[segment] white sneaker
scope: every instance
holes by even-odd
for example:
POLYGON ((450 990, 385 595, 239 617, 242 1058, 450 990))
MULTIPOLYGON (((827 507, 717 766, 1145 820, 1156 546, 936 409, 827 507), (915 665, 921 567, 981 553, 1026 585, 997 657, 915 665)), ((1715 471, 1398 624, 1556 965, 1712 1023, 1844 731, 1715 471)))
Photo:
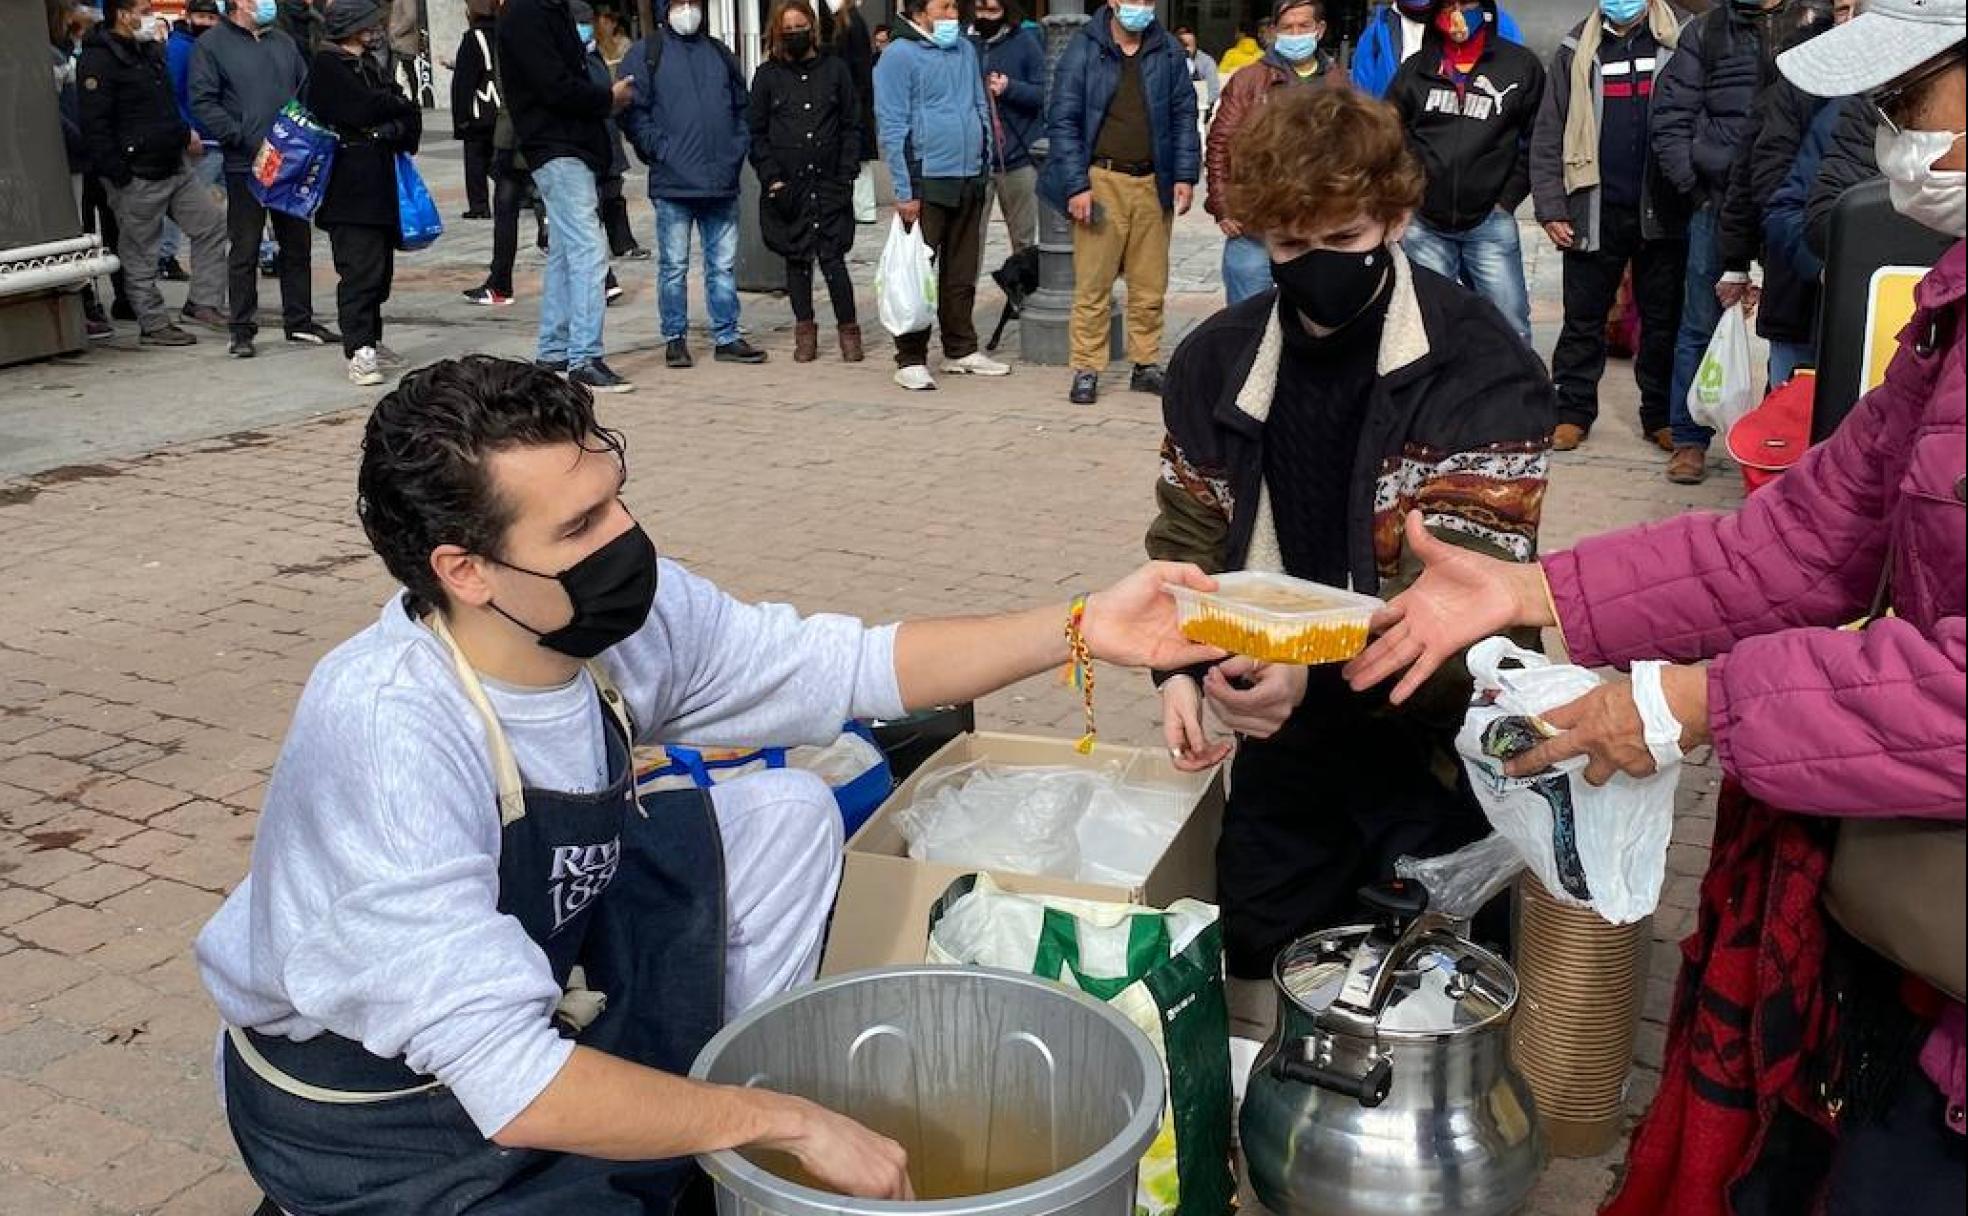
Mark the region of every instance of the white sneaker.
POLYGON ((938 385, 926 366, 913 365, 899 368, 894 375, 894 382, 902 388, 913 391, 935 390, 938 385))
POLYGON ((1009 375, 1011 371, 1010 367, 989 357, 980 350, 957 360, 946 359, 942 365, 942 371, 949 374, 999 377, 1009 375))
POLYGON ((377 352, 374 347, 362 347, 349 360, 348 377, 352 384, 365 387, 381 385, 386 381, 380 368, 377 352))

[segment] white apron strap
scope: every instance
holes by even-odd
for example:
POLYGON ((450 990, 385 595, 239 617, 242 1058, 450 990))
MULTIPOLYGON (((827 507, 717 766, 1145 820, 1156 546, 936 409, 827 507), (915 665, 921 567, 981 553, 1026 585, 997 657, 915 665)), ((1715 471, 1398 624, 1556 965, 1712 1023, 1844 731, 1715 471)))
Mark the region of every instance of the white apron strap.
POLYGON ((489 751, 497 786, 501 825, 505 826, 525 816, 523 786, 517 765, 499 720, 484 690, 482 681, 455 640, 441 613, 433 612, 423 621, 448 648, 465 694, 480 715, 487 734, 489 751))
POLYGON ((316 1086, 298 1080, 280 1071, 257 1050, 246 1033, 239 1028, 227 1025, 225 1031, 240 1060, 263 1081, 289 1095, 313 1102, 340 1105, 357 1105, 377 1103, 441 1088, 441 1083, 434 1081, 400 1090, 372 1092, 343 1091, 316 1086))

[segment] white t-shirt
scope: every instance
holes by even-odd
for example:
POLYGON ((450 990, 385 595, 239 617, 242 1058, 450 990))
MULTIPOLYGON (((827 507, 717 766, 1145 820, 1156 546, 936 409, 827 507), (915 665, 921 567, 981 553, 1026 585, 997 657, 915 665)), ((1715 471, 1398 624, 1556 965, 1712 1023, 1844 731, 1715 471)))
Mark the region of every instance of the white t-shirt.
MULTIPOLYGON (((376 622, 325 656, 309 677, 268 787, 249 874, 199 935, 196 957, 225 1023, 302 1041, 329 1030, 447 1084, 488 1139, 532 1102, 573 1051, 549 1022, 560 995, 543 954, 513 918, 497 913, 500 824, 485 731, 442 642, 392 598, 376 622)), ((667 559, 661 563, 657 601, 643 629, 601 657, 630 708, 641 742, 672 740, 723 746, 824 743, 851 717, 898 716, 903 710, 894 674, 894 626, 871 628, 843 615, 800 616, 788 605, 744 605, 667 559)), ((605 782, 605 727, 593 680, 586 671, 561 688, 531 691, 486 684, 526 784, 577 792, 605 782)))

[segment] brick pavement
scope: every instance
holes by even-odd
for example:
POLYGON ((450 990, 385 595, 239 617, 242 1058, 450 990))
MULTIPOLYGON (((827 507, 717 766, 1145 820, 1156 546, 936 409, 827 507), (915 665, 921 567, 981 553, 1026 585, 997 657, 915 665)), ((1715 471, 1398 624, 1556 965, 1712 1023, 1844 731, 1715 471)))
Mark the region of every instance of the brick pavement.
MULTIPOLYGON (((213 1015, 199 988, 189 943, 246 865, 265 779, 302 680, 324 650, 371 619, 390 589, 351 512, 361 398, 328 374, 286 372, 249 416, 204 416, 210 378, 240 374, 206 346, 204 359, 150 381, 141 408, 169 411, 182 396, 204 436, 0 482, 0 800, 0 1213, 245 1214, 254 1202, 215 1104, 210 1073, 213 1015)), ((614 362, 644 387, 602 407, 631 443, 630 502, 665 549, 740 594, 870 615, 988 611, 1097 584, 1133 564, 1148 517, 1159 425, 1147 399, 1114 390, 1091 410, 1066 406, 1062 370, 1023 368, 1007 382, 948 380, 941 393, 911 397, 889 386, 881 351, 864 367, 790 364, 781 304, 747 305, 774 362, 756 370, 705 364, 689 374, 665 373, 649 342, 614 362)), ((1732 481, 1679 490, 1658 477, 1659 457, 1626 431, 1633 391, 1615 364, 1603 429, 1586 451, 1557 461, 1547 513, 1546 543, 1734 499, 1732 481)), ((1667 896, 1654 926, 1657 962, 1635 1078, 1635 1104, 1652 1092, 1675 939, 1687 929, 1712 817, 1713 773, 1698 767, 1685 783, 1667 896)), ((124 376, 141 361, 121 352, 0 375, 1 429, 21 431, 14 386, 60 378, 81 410, 127 410, 124 376)), ((990 697, 979 710, 987 726, 1064 734, 1078 728, 1075 699, 1043 680, 990 697)), ((523 351, 532 315, 522 306, 487 331, 478 317, 417 328, 417 357, 479 347, 523 351)), ((1531 1208, 1540 1214, 1590 1211, 1615 1161, 1555 1163, 1531 1208)), ((1143 680, 1102 681, 1102 734, 1118 741, 1155 741, 1154 702, 1143 680)), ((463 240, 457 253, 406 274, 404 309, 437 318, 477 256, 463 240)), ((1216 244, 1195 219, 1182 225, 1177 286, 1211 283, 1216 244)), ((1197 291, 1171 301, 1177 325, 1205 314, 1213 300, 1197 291)), ((1549 266, 1537 277, 1540 328, 1556 320, 1549 266)), ((876 242, 863 236, 862 282, 876 242)))

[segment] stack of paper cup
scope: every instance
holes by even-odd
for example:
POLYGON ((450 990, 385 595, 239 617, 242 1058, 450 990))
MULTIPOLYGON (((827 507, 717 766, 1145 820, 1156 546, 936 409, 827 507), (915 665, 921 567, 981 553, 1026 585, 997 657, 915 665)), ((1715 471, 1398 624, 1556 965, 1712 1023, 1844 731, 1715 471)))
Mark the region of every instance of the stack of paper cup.
POLYGON ((1554 1155, 1586 1158, 1604 1153, 1618 1140, 1624 1122, 1626 1089, 1646 983, 1650 918, 1616 927, 1592 911, 1559 903, 1527 872, 1519 884, 1516 964, 1521 990, 1512 1025, 1513 1058, 1530 1085, 1554 1155))

